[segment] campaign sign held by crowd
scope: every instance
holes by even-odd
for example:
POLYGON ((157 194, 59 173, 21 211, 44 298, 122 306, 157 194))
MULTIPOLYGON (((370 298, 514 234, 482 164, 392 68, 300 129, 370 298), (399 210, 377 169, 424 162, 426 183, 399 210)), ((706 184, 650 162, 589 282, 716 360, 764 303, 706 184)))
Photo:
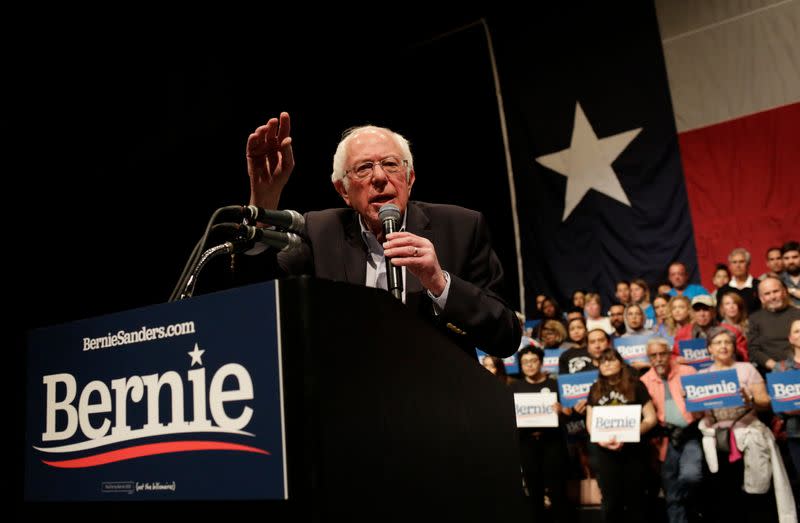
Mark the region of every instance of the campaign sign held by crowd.
POLYGON ((795 410, 800 410, 800 370, 793 370, 784 372, 771 372, 766 375, 767 379, 768 393, 771 399, 772 408, 776 412, 783 412, 795 410))
POLYGON ((566 349, 544 349, 544 358, 543 371, 552 375, 558 375, 559 371, 559 360, 560 356, 564 353, 566 349))
POLYGON ((514 393, 514 399, 517 423, 517 427, 558 427, 558 414, 553 407, 557 400, 557 394, 554 392, 543 392, 539 393, 514 393))
POLYGON ((596 443, 608 441, 612 439, 622 442, 640 442, 641 404, 631 405, 598 406, 592 407, 591 441, 596 443))
POLYGON ((712 364, 712 360, 707 348, 707 340, 702 338, 694 338, 696 339, 684 340, 678 342, 680 354, 687 361, 685 362, 698 370, 704 369, 712 364))
POLYGON ((646 350, 646 343, 653 335, 642 335, 640 336, 629 336, 614 339, 614 347, 624 359, 629 364, 633 362, 647 362, 648 358, 646 350))
POLYGON ((27 404, 24 496, 27 501, 198 500, 287 499, 282 392, 275 282, 269 282, 168 304, 158 305, 31 331, 28 337, 27 404))
POLYGON ((690 411, 699 411, 722 408, 742 406, 744 402, 740 392, 740 386, 736 370, 726 370, 686 376, 681 376, 681 382, 686 394, 686 408, 690 411))
POLYGON ((598 371, 594 370, 593 371, 581 372, 573 374, 563 375, 558 375, 558 381, 562 406, 567 407, 572 407, 579 401, 588 397, 589 390, 591 386, 596 380, 598 375, 598 371))

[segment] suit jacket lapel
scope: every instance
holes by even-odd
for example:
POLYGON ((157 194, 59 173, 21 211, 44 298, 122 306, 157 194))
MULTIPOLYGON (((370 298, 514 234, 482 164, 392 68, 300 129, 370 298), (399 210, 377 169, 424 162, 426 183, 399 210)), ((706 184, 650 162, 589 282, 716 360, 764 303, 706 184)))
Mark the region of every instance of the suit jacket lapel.
POLYGON ((361 236, 361 231, 357 213, 353 212, 352 218, 345 226, 345 234, 341 248, 342 258, 342 264, 344 276, 344 281, 355 284, 365 285, 366 281, 366 271, 367 253, 366 246, 361 236))

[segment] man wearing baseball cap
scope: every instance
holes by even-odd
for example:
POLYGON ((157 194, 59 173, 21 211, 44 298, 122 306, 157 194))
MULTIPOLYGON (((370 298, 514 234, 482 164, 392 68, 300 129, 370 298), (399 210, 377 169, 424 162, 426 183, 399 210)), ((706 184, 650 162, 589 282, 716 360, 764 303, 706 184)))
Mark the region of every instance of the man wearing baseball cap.
MULTIPOLYGON (((715 301, 713 297, 707 294, 701 294, 692 298, 691 305, 694 312, 692 321, 688 324, 678 330, 675 336, 673 350, 673 354, 678 357, 678 363, 684 363, 684 359, 680 356, 679 345, 679 341, 701 338, 706 339, 709 331, 714 327, 721 325, 717 322, 715 308, 715 301)), ((720 324, 732 332, 736 337, 736 353, 738 361, 749 361, 747 342, 742 332, 734 326, 726 323, 720 324)))

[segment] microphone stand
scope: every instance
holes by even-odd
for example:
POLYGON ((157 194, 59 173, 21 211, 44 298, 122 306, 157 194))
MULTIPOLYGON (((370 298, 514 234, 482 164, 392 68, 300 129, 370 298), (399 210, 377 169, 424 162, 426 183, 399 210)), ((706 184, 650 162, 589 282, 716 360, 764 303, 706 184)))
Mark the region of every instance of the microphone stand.
POLYGON ((182 290, 178 298, 180 300, 192 297, 199 274, 209 261, 217 256, 239 252, 244 248, 248 247, 251 242, 244 240, 237 240, 233 241, 228 241, 222 244, 210 248, 203 252, 190 273, 182 290))

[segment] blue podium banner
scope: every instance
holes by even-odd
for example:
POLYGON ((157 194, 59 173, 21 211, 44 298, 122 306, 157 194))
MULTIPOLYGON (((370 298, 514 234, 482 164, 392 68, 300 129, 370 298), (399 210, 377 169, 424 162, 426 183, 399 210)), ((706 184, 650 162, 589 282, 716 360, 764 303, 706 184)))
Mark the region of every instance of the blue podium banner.
POLYGON ((626 336, 614 339, 614 346, 617 351, 628 364, 635 362, 649 362, 646 350, 647 341, 654 335, 650 335, 630 336, 626 336))
POLYGON ((792 370, 784 372, 771 372, 766 375, 768 395, 770 395, 773 411, 778 412, 783 412, 796 410, 800 410, 800 370, 792 370))
POLYGON ((709 367, 713 362, 707 348, 707 340, 702 338, 694 338, 696 339, 684 340, 678 342, 679 351, 681 356, 686 359, 686 363, 699 370, 709 367))
POLYGON ((572 374, 558 375, 558 381, 561 404, 565 407, 572 407, 579 401, 587 398, 589 390, 598 377, 598 370, 589 371, 572 374))
POLYGON ((287 499, 284 428, 276 283, 270 282, 198 297, 175 303, 158 305, 31 331, 28 336, 26 402, 25 500, 34 501, 192 500, 287 499))
POLYGON ((740 386, 736 370, 726 370, 685 376, 681 376, 681 382, 686 394, 686 407, 688 411, 701 411, 721 408, 736 407, 745 405, 740 392, 740 386))

